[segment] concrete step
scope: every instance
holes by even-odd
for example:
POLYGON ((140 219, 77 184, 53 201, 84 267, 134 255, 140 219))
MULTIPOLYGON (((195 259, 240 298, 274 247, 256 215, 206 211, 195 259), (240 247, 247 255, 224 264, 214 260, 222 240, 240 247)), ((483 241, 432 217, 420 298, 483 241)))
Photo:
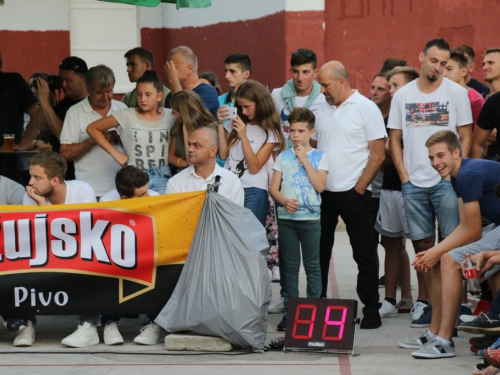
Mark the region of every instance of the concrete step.
POLYGON ((176 351, 191 351, 214 352, 228 352, 233 349, 231 343, 220 337, 205 336, 192 334, 179 334, 173 333, 165 337, 165 345, 167 350, 176 351))

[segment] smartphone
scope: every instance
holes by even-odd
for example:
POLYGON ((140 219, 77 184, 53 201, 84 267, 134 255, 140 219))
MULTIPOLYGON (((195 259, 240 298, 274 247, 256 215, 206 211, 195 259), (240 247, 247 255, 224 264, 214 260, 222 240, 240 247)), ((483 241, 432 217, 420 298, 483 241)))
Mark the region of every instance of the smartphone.
POLYGON ((237 113, 237 108, 235 107, 229 107, 229 113, 228 118, 232 119, 236 119, 237 113))

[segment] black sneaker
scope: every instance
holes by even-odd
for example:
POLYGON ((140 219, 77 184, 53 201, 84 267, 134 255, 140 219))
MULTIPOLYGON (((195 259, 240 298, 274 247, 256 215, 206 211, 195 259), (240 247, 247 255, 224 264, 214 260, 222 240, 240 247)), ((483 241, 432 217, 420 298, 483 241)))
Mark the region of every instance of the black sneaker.
POLYGON ((469 344, 474 346, 481 345, 488 345, 488 347, 496 341, 500 337, 495 335, 493 336, 483 335, 485 336, 473 337, 469 339, 469 344))
POLYGON ((280 337, 272 340, 269 343, 269 347, 274 350, 279 350, 284 348, 285 340, 285 338, 284 337, 280 337))
POLYGON ((17 318, 10 318, 3 322, 9 332, 10 333, 17 333, 23 330, 28 327, 28 321, 27 319, 17 318))
POLYGON ((460 323, 457 328, 462 331, 473 333, 485 334, 490 333, 500 333, 500 320, 498 314, 489 312, 485 314, 481 312, 473 321, 464 323, 460 323))
POLYGON ((374 329, 379 328, 382 324, 382 322, 379 314, 377 311, 377 314, 365 315, 362 320, 360 326, 361 329, 374 329))
POLYGON ((380 277, 378 283, 379 281, 379 288, 385 288, 385 275, 381 276, 383 277, 380 277))
POLYGON ((280 323, 278 324, 277 329, 279 331, 286 331, 287 321, 287 314, 285 314, 282 319, 280 323))

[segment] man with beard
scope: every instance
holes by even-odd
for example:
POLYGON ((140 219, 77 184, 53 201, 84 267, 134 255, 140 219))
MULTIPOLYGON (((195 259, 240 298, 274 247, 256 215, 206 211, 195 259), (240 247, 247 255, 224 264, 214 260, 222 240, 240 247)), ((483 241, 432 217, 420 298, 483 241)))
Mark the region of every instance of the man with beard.
MULTIPOLYGON (((464 88, 441 75, 450 57, 450 47, 444 39, 435 39, 428 42, 419 56, 421 64, 420 77, 404 86, 395 93, 392 100, 388 126, 391 130, 390 147, 393 162, 398 172, 402 185, 402 191, 410 238, 416 253, 425 252, 420 258, 425 268, 432 271, 425 274, 425 284, 431 302, 440 296, 435 289, 431 290, 431 277, 439 277, 439 267, 433 267, 439 263, 441 254, 433 250, 426 251, 435 245, 435 222, 437 217, 441 237, 445 238, 457 227, 459 220, 457 199, 450 182, 442 178, 437 171, 433 169, 428 160, 428 154, 425 143, 430 136, 440 130, 449 130, 460 136, 463 156, 468 156, 471 143, 472 127, 472 114, 467 92, 464 88), (402 138, 404 143, 404 150, 400 147, 402 138)), ((411 326, 416 328, 427 327, 431 324, 431 314, 434 319, 434 312, 429 305, 420 317, 412 322, 411 326)), ((436 319, 440 316, 440 312, 436 311, 436 319)))
POLYGON ((474 132, 472 145, 471 156, 475 158, 481 158, 484 146, 488 143, 496 143, 496 154, 500 156, 500 133, 498 132, 500 115, 500 48, 490 48, 485 51, 485 56, 483 62, 483 71, 485 79, 490 85, 490 91, 478 120, 478 125, 474 132))
MULTIPOLYGON (((64 181, 67 165, 65 158, 56 152, 50 151, 43 151, 32 157, 30 161, 30 172, 31 178, 27 187, 23 200, 23 205, 35 205, 40 206, 62 204, 91 203, 96 202, 94 190, 86 183, 78 180, 64 181)), ((14 346, 19 347, 31 346, 35 340, 35 331, 32 325, 36 323, 36 319, 34 315, 20 315, 22 316, 12 317, 4 316, 5 324, 11 333, 17 333, 14 342, 14 346)))

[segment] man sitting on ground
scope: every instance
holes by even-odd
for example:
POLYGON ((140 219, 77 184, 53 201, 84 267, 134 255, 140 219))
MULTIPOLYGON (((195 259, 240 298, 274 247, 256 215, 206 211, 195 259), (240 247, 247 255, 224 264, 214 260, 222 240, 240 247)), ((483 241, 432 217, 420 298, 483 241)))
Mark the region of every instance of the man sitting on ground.
MULTIPOLYGON (((96 202, 95 193, 91 186, 84 182, 76 180, 66 181, 64 179, 66 173, 67 165, 66 159, 58 153, 51 151, 44 151, 37 154, 31 158, 29 171, 31 176, 23 201, 23 205, 34 205, 38 206, 64 204, 91 203, 96 202)), ((8 329, 12 332, 18 332, 14 341, 14 346, 31 346, 35 340, 35 331, 32 325, 36 323, 36 316, 23 316, 19 317, 3 317, 7 322, 8 329)), ((97 331, 93 326, 98 343, 97 331)))
MULTIPOLYGON (((132 165, 128 165, 118 171, 115 177, 115 182, 116 188, 101 197, 100 202, 114 201, 118 200, 154 196, 160 195, 156 191, 148 189, 149 177, 147 173, 132 165)), ((103 315, 101 318, 101 324, 105 327, 104 334, 104 344, 111 345, 122 344, 124 341, 118 329, 120 320, 120 316, 116 315, 103 315)), ((159 343, 164 334, 163 329, 154 323, 150 323, 142 329, 140 334, 134 340, 135 343, 147 345, 154 345, 159 343)), ((150 315, 147 317, 155 319, 157 315, 150 315)))

